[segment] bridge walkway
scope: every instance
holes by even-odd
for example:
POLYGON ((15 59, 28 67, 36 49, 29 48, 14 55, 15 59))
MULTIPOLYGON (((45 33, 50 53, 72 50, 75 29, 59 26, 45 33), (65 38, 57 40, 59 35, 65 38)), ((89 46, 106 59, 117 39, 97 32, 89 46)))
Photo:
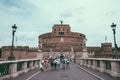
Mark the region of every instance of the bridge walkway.
POLYGON ((78 64, 71 63, 70 65, 70 69, 62 70, 63 69, 59 70, 55 70, 53 71, 49 70, 44 72, 40 72, 40 71, 39 69, 35 69, 28 72, 29 73, 22 74, 19 76, 13 79, 14 80, 120 80, 120 78, 116 78, 104 73, 102 73, 98 71, 91 69, 90 69, 86 67, 77 65, 78 64))

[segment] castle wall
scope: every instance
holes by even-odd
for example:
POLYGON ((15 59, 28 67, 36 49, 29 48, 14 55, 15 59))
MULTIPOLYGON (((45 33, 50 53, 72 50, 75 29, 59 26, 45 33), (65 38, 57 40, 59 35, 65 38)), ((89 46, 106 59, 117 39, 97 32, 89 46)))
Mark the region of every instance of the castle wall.
MULTIPOLYGON (((38 49, 39 48, 30 48, 27 46, 17 46, 13 48, 15 49, 14 50, 13 53, 15 57, 16 60, 20 59, 24 59, 33 58, 37 57, 38 49)), ((0 49, 2 50, 2 54, 1 58, 7 60, 11 53, 11 46, 4 46, 0 49)))
POLYGON ((31 59, 37 57, 38 52, 30 52, 27 54, 27 58, 31 59))

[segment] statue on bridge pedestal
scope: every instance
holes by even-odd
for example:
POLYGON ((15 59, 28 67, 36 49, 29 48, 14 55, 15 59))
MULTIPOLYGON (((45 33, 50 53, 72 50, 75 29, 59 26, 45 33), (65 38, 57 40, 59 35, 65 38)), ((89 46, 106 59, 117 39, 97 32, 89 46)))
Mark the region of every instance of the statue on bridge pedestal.
MULTIPOLYGON (((84 45, 82 54, 82 58, 87 58, 88 56, 87 48, 86 45, 84 45)), ((85 39, 84 38, 83 43, 86 44, 87 39, 85 39)))

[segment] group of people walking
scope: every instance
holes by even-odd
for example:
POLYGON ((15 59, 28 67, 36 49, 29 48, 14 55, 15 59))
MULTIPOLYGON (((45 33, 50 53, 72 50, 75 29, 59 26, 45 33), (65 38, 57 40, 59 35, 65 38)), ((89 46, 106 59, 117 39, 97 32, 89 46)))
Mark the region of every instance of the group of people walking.
POLYGON ((49 57, 51 58, 45 58, 40 62, 39 66, 41 70, 41 71, 50 70, 48 69, 53 70, 65 69, 69 68, 70 70, 70 64, 69 66, 70 62, 69 59, 64 57, 63 58, 57 57, 59 58, 55 58, 49 57))

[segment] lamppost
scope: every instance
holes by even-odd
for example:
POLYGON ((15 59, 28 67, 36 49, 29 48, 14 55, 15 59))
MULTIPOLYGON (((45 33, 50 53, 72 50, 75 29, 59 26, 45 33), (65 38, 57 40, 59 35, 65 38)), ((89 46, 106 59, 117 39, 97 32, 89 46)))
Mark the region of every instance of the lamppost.
POLYGON ((10 57, 9 55, 8 60, 15 60, 14 53, 13 55, 14 45, 14 37, 17 27, 15 23, 12 27, 12 43, 10 57))
POLYGON ((116 24, 112 23, 111 27, 113 31, 114 41, 114 46, 115 50, 113 56, 114 59, 118 59, 119 58, 118 51, 118 47, 116 43, 116 35, 115 37, 116 31, 115 32, 116 28, 116 24))

